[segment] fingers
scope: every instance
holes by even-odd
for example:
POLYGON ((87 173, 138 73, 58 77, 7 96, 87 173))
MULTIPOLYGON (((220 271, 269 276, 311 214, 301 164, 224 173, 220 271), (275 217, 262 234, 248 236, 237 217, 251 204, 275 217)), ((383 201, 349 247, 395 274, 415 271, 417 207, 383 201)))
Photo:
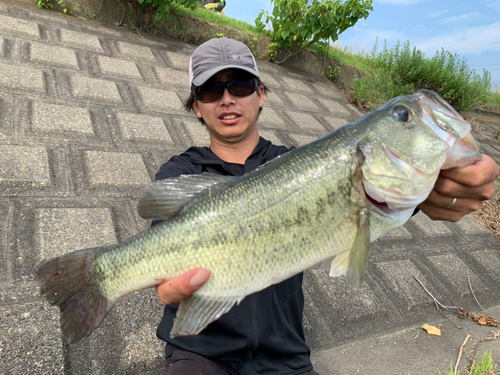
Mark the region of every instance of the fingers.
POLYGON ((457 199, 455 203, 451 208, 447 208, 453 201, 453 199, 449 197, 441 196, 434 192, 432 192, 433 197, 429 196, 428 200, 427 200, 418 206, 421 210, 423 212, 433 220, 442 220, 454 222, 459 221, 464 216, 479 209, 480 207, 480 201, 468 199, 457 199))
POLYGON ((187 298, 200 288, 207 281, 210 276, 210 271, 203 268, 196 268, 185 273, 177 277, 169 279, 158 285, 157 286, 157 291, 158 297, 162 303, 167 304, 178 303, 187 298))
POLYGON ((495 181, 499 174, 499 168, 495 161, 487 155, 483 155, 483 159, 475 164, 462 168, 454 168, 441 171, 440 176, 447 179, 455 182, 460 185, 470 188, 480 188, 495 181))

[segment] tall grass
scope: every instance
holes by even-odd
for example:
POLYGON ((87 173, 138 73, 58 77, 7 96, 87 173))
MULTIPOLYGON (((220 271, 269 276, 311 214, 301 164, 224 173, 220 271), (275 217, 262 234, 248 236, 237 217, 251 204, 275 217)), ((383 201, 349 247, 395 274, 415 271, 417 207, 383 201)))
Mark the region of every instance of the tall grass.
POLYGON ((411 47, 409 42, 402 44, 398 42, 395 47, 388 49, 386 42, 381 52, 377 52, 377 43, 376 41, 370 55, 371 65, 367 76, 353 80, 353 95, 360 102, 368 102, 375 108, 396 96, 410 94, 420 89, 429 89, 437 92, 454 106, 457 110, 462 111, 470 110, 479 102, 485 102, 491 93, 491 74, 484 69, 482 77, 468 67, 466 60, 443 50, 431 58, 427 58, 423 52, 411 47))

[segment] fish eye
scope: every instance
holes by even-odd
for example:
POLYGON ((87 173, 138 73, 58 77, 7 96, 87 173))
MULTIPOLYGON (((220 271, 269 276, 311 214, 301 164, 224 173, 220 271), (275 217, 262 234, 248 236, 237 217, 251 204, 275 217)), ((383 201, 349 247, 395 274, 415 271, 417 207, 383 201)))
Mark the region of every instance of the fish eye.
POLYGON ((412 118, 411 113, 407 107, 399 105, 399 106, 394 107, 393 112, 396 117, 402 122, 406 122, 405 123, 411 120, 412 118))

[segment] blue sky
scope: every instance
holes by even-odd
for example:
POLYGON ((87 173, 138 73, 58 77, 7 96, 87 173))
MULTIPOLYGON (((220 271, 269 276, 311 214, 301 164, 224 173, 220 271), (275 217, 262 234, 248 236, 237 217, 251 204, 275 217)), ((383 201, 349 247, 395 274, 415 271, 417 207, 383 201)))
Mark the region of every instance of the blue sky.
MULTIPOLYGON (((361 19, 355 26, 341 34, 338 43, 343 47, 350 47, 355 51, 370 51, 378 37, 380 47, 386 39, 389 47, 393 47, 399 39, 402 42, 410 41, 410 45, 419 49, 430 58, 442 48, 467 60, 468 66, 481 75, 484 68, 491 72, 493 86, 500 90, 500 0, 374 0, 373 5, 374 10, 366 20, 361 19)), ((224 11, 226 15, 253 24, 261 9, 273 10, 269 0, 226 0, 227 4, 224 11)))

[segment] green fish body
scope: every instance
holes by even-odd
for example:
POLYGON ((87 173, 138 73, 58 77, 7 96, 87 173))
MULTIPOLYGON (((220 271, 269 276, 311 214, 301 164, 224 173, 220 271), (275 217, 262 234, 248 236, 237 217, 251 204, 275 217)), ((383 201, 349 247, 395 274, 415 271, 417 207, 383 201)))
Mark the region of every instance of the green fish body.
POLYGON ((153 183, 146 188, 138 208, 142 217, 166 220, 120 245, 103 248, 81 250, 49 261, 38 270, 36 275, 49 302, 61 308, 61 329, 70 342, 76 342, 96 329, 117 300, 129 293, 159 284, 162 280, 171 278, 198 267, 209 269, 212 277, 192 296, 181 303, 171 336, 196 334, 248 295, 280 282, 318 263, 329 270, 331 276, 345 275, 349 283, 356 286, 361 284, 368 260, 369 243, 391 230, 404 224, 411 216, 416 206, 425 200, 431 191, 441 169, 469 165, 480 159, 479 147, 470 134, 470 126, 442 99, 433 92, 421 91, 414 95, 396 98, 353 124, 347 125, 316 141, 293 150, 241 177, 230 177, 207 174, 182 176, 153 183))

